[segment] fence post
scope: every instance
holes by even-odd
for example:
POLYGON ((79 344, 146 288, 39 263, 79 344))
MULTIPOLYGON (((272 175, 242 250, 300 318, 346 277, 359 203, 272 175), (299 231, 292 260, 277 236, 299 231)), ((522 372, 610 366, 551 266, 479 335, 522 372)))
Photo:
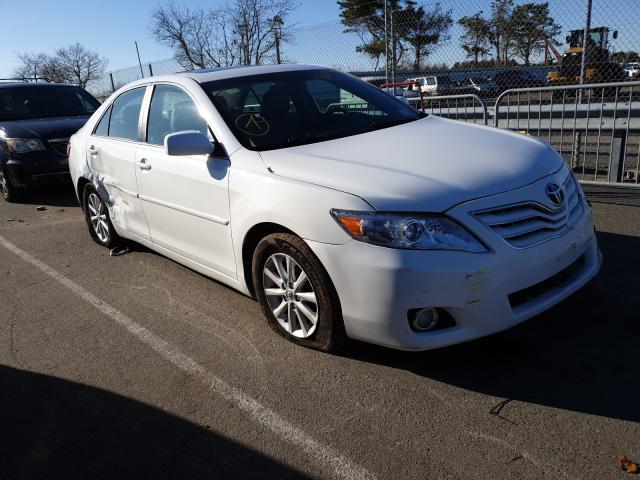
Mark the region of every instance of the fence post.
POLYGON ((112 92, 115 92, 115 86, 113 76, 113 75, 111 72, 109 73, 110 79, 112 90, 112 92))
POLYGON ((626 135, 622 132, 616 130, 612 142, 613 143, 608 168, 608 181, 614 183, 621 183, 623 178, 624 159, 626 151, 626 135))

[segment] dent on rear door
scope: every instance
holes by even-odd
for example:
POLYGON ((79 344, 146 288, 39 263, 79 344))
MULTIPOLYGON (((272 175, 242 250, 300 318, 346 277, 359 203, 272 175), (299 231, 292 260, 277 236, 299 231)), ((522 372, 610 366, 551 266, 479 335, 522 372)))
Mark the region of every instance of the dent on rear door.
POLYGON ((111 219, 119 233, 123 234, 132 233, 145 239, 150 239, 147 223, 144 216, 138 195, 135 173, 136 144, 132 142, 96 137, 92 137, 88 143, 87 160, 97 189, 106 192, 111 219))

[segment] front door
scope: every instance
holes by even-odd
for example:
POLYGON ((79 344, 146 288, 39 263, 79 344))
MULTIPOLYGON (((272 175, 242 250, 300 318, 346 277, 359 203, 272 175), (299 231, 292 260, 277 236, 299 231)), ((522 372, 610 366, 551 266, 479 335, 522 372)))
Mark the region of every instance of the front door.
POLYGON ((232 278, 236 278, 236 267, 230 229, 228 183, 230 163, 228 159, 211 156, 168 156, 163 146, 165 136, 171 133, 195 129, 209 135, 207 124, 198 113, 197 106, 189 94, 180 87, 160 84, 155 86, 149 110, 146 135, 147 143, 138 149, 136 159, 136 172, 139 196, 149 226, 152 242, 177 254, 232 278))
POLYGON ((118 231, 125 236, 137 236, 147 240, 150 239, 149 231, 138 195, 135 165, 135 159, 140 140, 139 129, 139 119, 146 87, 141 87, 127 91, 120 95, 103 115, 87 144, 87 161, 97 187, 101 194, 106 193, 110 204, 109 208, 111 220, 118 231))

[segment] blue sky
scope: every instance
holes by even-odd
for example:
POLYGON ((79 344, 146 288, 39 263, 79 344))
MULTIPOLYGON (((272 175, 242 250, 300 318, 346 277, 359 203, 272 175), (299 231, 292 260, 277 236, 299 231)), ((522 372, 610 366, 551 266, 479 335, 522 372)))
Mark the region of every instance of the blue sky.
MULTIPOLYGON (((23 3, 16 0, 0 0, 2 4, 2 25, 0 32, 0 77, 10 76, 15 64, 15 53, 20 51, 52 53, 57 47, 78 41, 87 47, 100 53, 109 60, 109 71, 137 64, 134 41, 138 40, 143 63, 172 57, 172 52, 165 47, 156 44, 148 32, 148 18, 159 0, 32 0, 23 3)), ((617 50, 640 49, 640 0, 594 0, 594 24, 604 24, 620 30, 620 39, 615 43, 617 50)), ((297 49, 310 49, 308 62, 330 64, 333 53, 356 59, 353 42, 341 36, 341 27, 336 26, 299 39, 297 49)), ((338 21, 339 10, 335 0, 299 0, 300 6, 291 19, 301 27, 338 21)), ((583 6, 586 0, 550 0, 552 14, 563 27, 563 38, 567 29, 579 27, 583 20, 583 6)), ((440 0, 444 8, 452 8, 454 20, 489 8, 490 0, 440 0)), ((460 30, 453 28, 451 41, 440 48, 431 61, 445 61, 461 55, 457 39, 460 30)), ((226 0, 182 0, 191 6, 223 6, 226 0)))
MULTIPOLYGON (((41 51, 52 53, 56 48, 78 41, 87 47, 100 53, 109 60, 109 69, 128 67, 137 63, 134 41, 138 41, 143 62, 153 61, 171 57, 173 53, 165 47, 156 44, 149 34, 147 26, 150 15, 155 6, 162 2, 155 0, 30 0, 26 3, 14 0, 0 0, 2 7, 2 23, 0 30, 0 77, 8 77, 15 66, 15 52, 22 51, 34 52, 41 51)), ((302 0, 292 19, 302 25, 337 19, 339 10, 334 0, 302 0)), ((190 6, 225 6, 225 0, 187 0, 182 2, 190 6)))

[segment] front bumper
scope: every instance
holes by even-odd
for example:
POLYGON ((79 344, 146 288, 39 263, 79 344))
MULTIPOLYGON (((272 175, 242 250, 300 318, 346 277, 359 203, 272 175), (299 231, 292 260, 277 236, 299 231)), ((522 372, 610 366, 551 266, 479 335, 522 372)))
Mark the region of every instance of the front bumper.
MULTIPOLYGON (((595 238, 590 207, 585 204, 584 213, 563 235, 520 250, 508 244, 494 232, 473 220, 470 213, 483 203, 500 201, 499 195, 454 208, 447 213, 472 229, 493 251, 481 254, 446 251, 414 251, 383 248, 353 240, 339 246, 309 241, 310 246, 327 270, 336 288, 341 304, 346 331, 351 338, 402 350, 427 350, 467 341, 507 329, 543 312, 578 290, 597 274, 603 260, 595 238), (416 332, 409 327, 408 310, 425 307, 444 308, 455 320, 456 326, 430 332, 416 332)), ((527 190, 534 189, 535 184, 520 190, 521 195, 528 195, 527 190)), ((513 198, 513 191, 504 195, 513 198)))
POLYGON ((5 163, 4 167, 13 185, 19 188, 24 188, 39 185, 44 185, 61 183, 70 181, 70 175, 67 157, 52 156, 25 159, 21 158, 15 158, 11 159, 5 163))

